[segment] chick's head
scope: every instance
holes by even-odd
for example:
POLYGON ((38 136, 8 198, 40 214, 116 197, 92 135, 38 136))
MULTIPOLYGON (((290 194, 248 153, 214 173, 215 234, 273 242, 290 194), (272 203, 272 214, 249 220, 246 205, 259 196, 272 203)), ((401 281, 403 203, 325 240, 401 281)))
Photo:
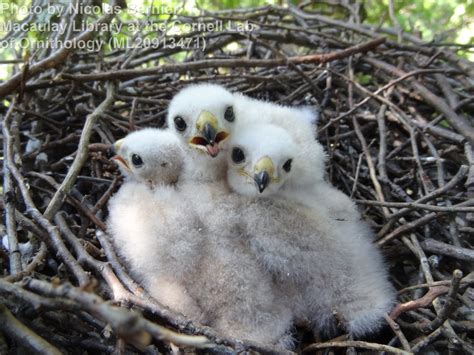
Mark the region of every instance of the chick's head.
POLYGON ((213 158, 217 157, 221 150, 225 149, 227 142, 231 135, 236 119, 233 106, 234 98, 230 92, 221 86, 213 84, 200 84, 189 86, 180 91, 172 100, 169 106, 167 120, 169 128, 174 131, 187 146, 202 152, 213 158))
POLYGON ((172 184, 177 182, 183 168, 184 160, 184 155, 180 142, 174 134, 168 130, 153 129, 149 128, 130 133, 126 137, 115 142, 114 147, 116 154, 112 159, 117 163, 121 171, 127 178, 146 183, 153 187, 160 184, 167 185, 172 184))
POLYGON ((228 166, 227 177, 229 185, 234 191, 242 195, 249 196, 267 196, 276 194, 285 183, 291 175, 292 171, 293 160, 296 155, 296 146, 291 137, 285 130, 277 126, 269 124, 252 124, 238 129, 231 140, 227 158, 228 166))

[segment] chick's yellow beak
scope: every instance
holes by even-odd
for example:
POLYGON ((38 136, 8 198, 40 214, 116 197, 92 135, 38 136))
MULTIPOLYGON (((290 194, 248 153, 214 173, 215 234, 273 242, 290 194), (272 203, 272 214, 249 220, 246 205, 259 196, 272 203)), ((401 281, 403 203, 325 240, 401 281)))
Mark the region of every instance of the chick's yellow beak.
POLYGON ((212 130, 217 133, 218 127, 218 122, 217 118, 210 112, 205 110, 200 113, 200 114, 197 121, 196 122, 196 127, 198 131, 202 134, 207 130, 212 130))
POLYGON ((114 143, 113 144, 113 148, 115 153, 118 153, 123 143, 124 139, 123 138, 118 140, 114 143))
POLYGON ((275 167, 273 161, 267 156, 265 156, 256 163, 254 167, 254 173, 253 178, 255 182, 260 193, 262 193, 268 186, 272 182, 278 180, 274 177, 275 167))
POLYGON ((120 149, 123 143, 124 139, 118 139, 113 145, 113 149, 116 154, 116 155, 111 158, 113 160, 120 166, 128 170, 130 170, 129 166, 126 160, 123 156, 119 154, 120 149))
POLYGON ((194 146, 200 149, 206 150, 210 156, 215 157, 219 154, 220 151, 219 144, 226 139, 230 134, 224 130, 220 129, 217 118, 209 111, 204 110, 200 114, 196 122, 196 127, 198 134, 194 136, 190 139, 189 144, 194 146))
POLYGON ((118 165, 130 171, 131 170, 127 162, 123 157, 119 155, 116 155, 111 158, 111 159, 115 161, 118 165))

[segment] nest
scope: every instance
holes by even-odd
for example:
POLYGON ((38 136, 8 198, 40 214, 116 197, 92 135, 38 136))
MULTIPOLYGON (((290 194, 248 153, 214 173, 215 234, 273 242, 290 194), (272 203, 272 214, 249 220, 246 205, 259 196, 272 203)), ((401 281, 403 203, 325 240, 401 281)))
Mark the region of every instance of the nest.
MULTIPOLYGON (((212 82, 254 97, 289 105, 312 105, 320 112, 316 135, 328 152, 327 178, 356 201, 377 234, 376 244, 384 251, 400 303, 387 318, 387 328, 375 336, 355 341, 344 336, 329 341, 303 336, 297 351, 382 351, 398 354, 423 351, 473 353, 472 338, 474 326, 471 310, 474 300, 472 261, 474 166, 472 113, 474 109, 474 72, 470 63, 444 48, 391 28, 377 28, 361 24, 357 12, 338 9, 343 20, 335 20, 304 8, 264 7, 232 11, 204 12, 198 16, 175 16, 183 23, 209 23, 221 20, 229 25, 210 31, 203 27, 177 35, 162 35, 157 47, 117 48, 105 54, 64 48, 39 51, 9 79, 0 84, 3 139, 3 186, 4 242, 0 250, 0 352, 77 353, 167 352, 178 349, 223 353, 242 351, 273 353, 277 350, 235 339, 220 339, 213 330, 190 322, 150 299, 144 290, 129 277, 106 237, 107 201, 121 184, 119 173, 109 159, 111 142, 140 127, 163 126, 168 102, 179 89, 191 83, 212 82), (170 46, 181 41, 185 46, 170 46)), ((108 33, 85 32, 73 34, 77 39, 108 38, 108 33)), ((95 21, 108 24, 116 15, 106 14, 95 21)))

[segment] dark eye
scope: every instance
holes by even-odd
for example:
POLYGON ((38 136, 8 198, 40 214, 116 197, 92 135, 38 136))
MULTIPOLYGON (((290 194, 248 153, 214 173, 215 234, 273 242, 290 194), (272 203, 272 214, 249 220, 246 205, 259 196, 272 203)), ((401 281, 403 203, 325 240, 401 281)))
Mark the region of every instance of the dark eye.
POLYGON ((187 125, 185 121, 182 117, 178 116, 177 115, 174 119, 175 126, 177 130, 182 132, 183 131, 187 128, 187 125))
POLYGON ((244 161, 245 160, 245 156, 243 152, 240 148, 233 148, 232 153, 232 161, 235 163, 240 163, 244 161))
POLYGON ((233 108, 232 106, 228 106, 226 110, 224 116, 224 117, 227 121, 232 122, 235 120, 235 116, 234 113, 233 108))
POLYGON ((132 163, 135 167, 139 167, 143 165, 143 161, 141 157, 139 155, 135 154, 133 154, 131 159, 132 163))
POLYGON ((292 159, 289 159, 284 163, 283 168, 286 172, 290 172, 292 167, 292 159))

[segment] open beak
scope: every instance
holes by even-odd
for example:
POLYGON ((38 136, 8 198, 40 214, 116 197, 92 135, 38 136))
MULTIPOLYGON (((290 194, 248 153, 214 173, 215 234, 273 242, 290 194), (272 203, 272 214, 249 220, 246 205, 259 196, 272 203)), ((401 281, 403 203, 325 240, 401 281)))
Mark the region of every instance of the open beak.
POLYGON ((215 157, 219 154, 220 150, 219 144, 229 137, 229 133, 223 130, 219 130, 218 122, 216 117, 208 111, 202 111, 199 116, 196 122, 196 127, 199 134, 194 136, 190 139, 189 144, 194 146, 199 149, 205 150, 211 157, 215 157))
POLYGON ((269 157, 265 156, 258 161, 255 165, 253 178, 257 187, 258 191, 261 193, 266 189, 273 179, 273 175, 275 170, 274 165, 272 161, 269 157))
POLYGON ((215 144, 216 134, 217 136, 217 131, 215 127, 209 123, 205 123, 202 132, 202 134, 204 138, 207 142, 208 144, 213 145, 215 144))
POLYGON ((113 160, 120 166, 121 166, 127 170, 130 170, 129 166, 127 162, 119 153, 121 147, 124 139, 118 139, 113 145, 113 149, 116 154, 116 155, 111 158, 113 160))
POLYGON ((131 170, 127 162, 123 157, 119 155, 116 155, 111 158, 111 159, 115 161, 119 166, 121 166, 127 170, 131 170))
POLYGON ((115 153, 118 153, 123 143, 124 139, 123 138, 118 140, 113 144, 113 149, 115 153))

